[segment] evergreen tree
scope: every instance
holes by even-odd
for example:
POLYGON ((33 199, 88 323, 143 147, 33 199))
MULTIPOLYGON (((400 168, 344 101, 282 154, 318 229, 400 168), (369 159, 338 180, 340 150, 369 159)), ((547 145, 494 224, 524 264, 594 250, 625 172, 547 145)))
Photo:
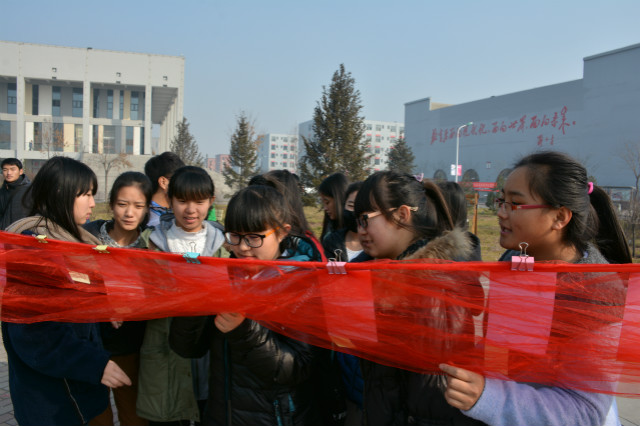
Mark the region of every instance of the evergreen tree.
POLYGON ((303 136, 302 140, 305 148, 305 154, 300 161, 300 177, 305 187, 317 188, 323 179, 335 172, 345 173, 352 181, 363 180, 368 174, 367 168, 370 157, 367 152, 366 144, 363 140, 364 128, 364 118, 359 115, 362 108, 360 101, 360 93, 355 87, 355 81, 351 74, 345 71, 344 64, 341 64, 338 71, 334 72, 331 84, 328 89, 324 85, 322 96, 314 110, 313 137, 309 139, 303 136))
POLYGON ((226 166, 223 172, 226 184, 234 190, 239 190, 248 182, 251 177, 258 173, 256 166, 257 156, 257 144, 253 127, 245 113, 242 111, 237 120, 237 126, 234 133, 231 137, 230 158, 229 165, 226 166))
POLYGON ((177 135, 172 140, 170 146, 170 151, 178 155, 179 158, 187 165, 202 167, 204 166, 204 159, 199 151, 197 142, 189 130, 189 124, 186 118, 183 118, 183 120, 177 124, 177 135))
POLYGON ((389 170, 404 173, 412 174, 415 167, 414 163, 415 157, 411 148, 403 137, 399 137, 392 146, 389 153, 387 165, 389 170))

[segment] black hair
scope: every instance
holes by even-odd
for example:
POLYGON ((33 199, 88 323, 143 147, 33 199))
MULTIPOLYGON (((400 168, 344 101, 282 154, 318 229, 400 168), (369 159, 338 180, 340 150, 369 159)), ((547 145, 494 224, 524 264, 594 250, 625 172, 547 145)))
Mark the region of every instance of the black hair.
POLYGON ((331 220, 325 212, 320 240, 322 241, 322 239, 329 230, 330 224, 333 230, 336 230, 344 228, 343 214, 343 209, 345 201, 345 193, 350 181, 343 173, 338 172, 329 176, 322 181, 318 188, 319 193, 327 197, 333 198, 334 202, 336 216, 336 220, 331 220))
POLYGON ((286 224, 291 224, 291 210, 287 208, 287 205, 283 194, 271 186, 261 185, 251 185, 237 192, 229 201, 225 215, 225 230, 232 232, 244 233, 259 232, 271 228, 271 229, 282 228, 286 224))
POLYGON ((64 156, 56 156, 46 161, 35 177, 25 196, 32 198, 32 206, 31 215, 41 215, 47 221, 51 221, 64 229, 80 241, 82 240, 78 224, 75 223, 74 214, 74 205, 77 197, 90 191, 94 196, 98 188, 97 177, 91 168, 79 161, 64 156))
POLYGON ((168 151, 153 157, 147 161, 144 167, 144 171, 151 181, 153 194, 157 192, 159 187, 158 181, 160 177, 165 177, 170 180, 176 170, 185 165, 178 155, 168 151))
MULTIPOLYGON (((346 199, 354 192, 356 192, 360 190, 363 184, 363 181, 359 181, 357 182, 351 183, 346 189, 344 198, 346 204, 346 199)), ((344 204, 343 202, 343 206, 344 208, 344 204)))
POLYGON ((380 211, 387 220, 412 231, 417 239, 429 239, 440 235, 444 232, 453 229, 453 223, 445 200, 439 188, 433 181, 425 179, 421 182, 417 181, 412 175, 390 171, 379 171, 368 177, 364 182, 356 197, 354 211, 356 218, 366 212, 380 211), (412 221, 410 225, 399 223, 393 214, 393 209, 404 205, 418 209, 412 212, 412 221))
POLYGON ((524 166, 527 170, 530 192, 540 197, 544 202, 555 208, 565 207, 572 212, 572 218, 566 227, 563 236, 565 243, 572 245, 581 253, 585 251, 589 242, 593 242, 610 263, 632 263, 631 254, 611 200, 603 189, 594 185, 593 192, 589 194, 588 174, 584 166, 567 154, 551 151, 543 151, 526 156, 516 163, 514 169, 524 166))
POLYGON ((450 181, 438 181, 436 183, 440 189, 447 203, 454 225, 462 229, 466 229, 468 225, 467 222, 467 202, 465 193, 461 186, 458 183, 450 181))
POLYGON ((175 171, 169 182, 168 195, 170 199, 175 198, 183 200, 193 201, 207 199, 211 198, 215 196, 215 186, 209 174, 202 168, 194 166, 183 166, 175 171))
MULTIPOLYGON (((116 202, 120 190, 125 187, 135 186, 141 191, 145 198, 146 206, 149 207, 153 194, 151 181, 145 174, 133 171, 128 171, 119 175, 113 183, 109 196, 109 205, 112 209, 116 202)), ((140 225, 143 227, 147 224, 149 217, 149 213, 148 210, 140 225)))
POLYGON ((311 232, 311 230, 304 213, 301 190, 298 176, 286 170, 283 169, 279 170, 272 170, 263 174, 252 177, 248 186, 259 185, 271 186, 283 195, 291 211, 291 218, 289 223, 292 227, 291 232, 294 234, 303 235, 307 232, 311 232))
POLYGON ((2 168, 6 165, 12 165, 16 166, 20 169, 23 169, 23 165, 21 161, 19 159, 15 158, 5 158, 0 165, 0 168, 2 168))

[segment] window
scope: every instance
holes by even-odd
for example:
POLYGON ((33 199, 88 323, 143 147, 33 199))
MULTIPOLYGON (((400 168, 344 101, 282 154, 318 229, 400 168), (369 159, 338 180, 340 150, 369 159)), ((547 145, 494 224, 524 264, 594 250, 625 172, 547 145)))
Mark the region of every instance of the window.
POLYGON ((271 144, 271 149, 274 150, 276 149, 276 145, 275 144, 271 144))
POLYGON ((52 116, 61 116, 61 90, 60 86, 53 86, 52 93, 52 116))
POLYGON ((114 154, 116 153, 116 145, 115 147, 116 137, 115 126, 104 126, 103 141, 103 153, 114 154))
POLYGON ((376 158, 374 164, 376 165, 380 165, 380 159, 378 158, 376 158))
POLYGON ((283 150, 288 151, 288 145, 283 145, 283 150))
POLYGON ((82 117, 83 111, 83 88, 73 88, 72 109, 72 117, 82 117))
POLYGON ((125 153, 128 154, 133 154, 134 138, 134 128, 129 126, 130 127, 126 127, 126 140, 125 153))
MULTIPOLYGON (((94 89, 93 102, 93 118, 99 118, 98 111, 99 113, 99 96, 100 90, 98 89, 94 89)), ((96 148, 92 151, 97 154, 97 152, 96 148)), ((94 131, 94 141, 96 136, 94 131)))
POLYGON ((271 167, 275 167, 276 166, 276 162, 275 161, 271 161, 271 167))
POLYGON ((39 86, 37 85, 32 85, 32 115, 38 115, 39 111, 39 86))
POLYGON ((83 126, 80 124, 75 124, 74 131, 74 152, 82 152, 83 150, 83 126))
POLYGON ((42 151, 43 128, 42 123, 40 123, 36 122, 35 124, 34 122, 34 138, 33 145, 30 150, 42 151))
POLYGON ((95 153, 99 153, 99 130, 101 126, 97 125, 93 125, 93 135, 92 152, 95 153))
POLYGON ((382 138, 380 136, 376 136, 375 141, 376 142, 381 142, 382 138))
POLYGON ((135 91, 131 91, 131 95, 130 116, 131 120, 138 120, 139 118, 139 92, 135 91))
POLYGON ((288 142, 288 137, 284 137, 281 139, 285 142, 288 142))
POLYGON ((275 153, 271 153, 271 158, 276 158, 276 154, 275 153))
POLYGON ((390 126, 390 131, 393 133, 395 133, 397 129, 396 126, 390 126))
POLYGON ((119 117, 121 120, 125 117, 123 116, 124 108, 124 93, 122 90, 118 93, 120 93, 120 100, 119 113, 119 117))
POLYGON ((282 158, 287 159, 287 155, 285 152, 283 155, 282 153, 282 158))
POLYGON ((10 114, 17 114, 17 94, 16 83, 7 83, 7 112, 10 114))
POLYGON ((381 125, 376 125, 376 131, 381 131, 383 126, 381 125))
POLYGON ((374 154, 380 154, 381 150, 379 147, 376 147, 374 152, 376 153, 374 154))
POLYGON ((107 118, 112 119, 113 119, 113 90, 107 90, 107 118))
POLYGON ((0 149, 11 149, 11 121, 6 121, 0 120, 0 149))
POLYGON ((64 125, 61 123, 53 123, 52 137, 50 142, 49 151, 55 151, 60 152, 64 150, 64 125))
POLYGON ((272 142, 277 140, 277 137, 273 136, 272 135, 271 140, 272 142))
POLYGON ((367 124, 366 126, 366 130, 372 130, 372 126, 371 124, 367 124))
POLYGON ((144 145, 145 143, 145 129, 146 128, 142 127, 140 129, 140 152, 138 152, 142 155, 146 154, 144 145))

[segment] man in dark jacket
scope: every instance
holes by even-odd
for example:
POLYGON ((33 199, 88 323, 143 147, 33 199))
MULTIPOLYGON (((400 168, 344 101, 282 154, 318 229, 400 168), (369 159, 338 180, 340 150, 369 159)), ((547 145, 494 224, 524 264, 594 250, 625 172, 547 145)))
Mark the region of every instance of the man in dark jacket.
POLYGON ((31 182, 24 172, 22 163, 16 158, 7 158, 2 161, 1 165, 4 181, 0 190, 0 230, 4 230, 12 223, 29 215, 32 204, 30 200, 23 200, 23 197, 29 187, 31 182))

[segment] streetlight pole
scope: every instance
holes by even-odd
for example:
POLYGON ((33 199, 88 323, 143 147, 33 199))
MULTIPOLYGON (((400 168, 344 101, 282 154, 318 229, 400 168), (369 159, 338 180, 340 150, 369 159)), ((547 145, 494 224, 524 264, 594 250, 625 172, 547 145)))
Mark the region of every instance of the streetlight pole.
POLYGON ((456 146, 456 153, 455 174, 455 181, 457 184, 458 180, 459 156, 459 140, 460 130, 465 127, 473 124, 473 122, 469 122, 467 123, 462 125, 458 127, 457 131, 456 146))

